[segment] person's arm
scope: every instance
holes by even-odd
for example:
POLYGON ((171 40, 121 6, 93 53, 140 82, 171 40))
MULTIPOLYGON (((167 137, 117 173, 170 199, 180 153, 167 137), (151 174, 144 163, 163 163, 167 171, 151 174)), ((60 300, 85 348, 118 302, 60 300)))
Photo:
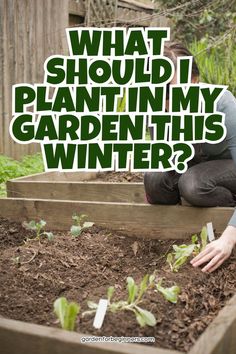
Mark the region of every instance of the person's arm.
MULTIPOLYGON (((202 272, 212 272, 218 268, 231 254, 233 249, 236 244, 236 210, 228 223, 228 225, 220 237, 220 238, 214 241, 207 245, 205 249, 197 256, 190 263, 195 267, 203 265, 202 272)), ((219 101, 218 106, 218 111, 225 113, 225 124, 227 129, 227 133, 226 138, 228 148, 234 161, 236 167, 236 100, 234 96, 227 90, 219 101)))

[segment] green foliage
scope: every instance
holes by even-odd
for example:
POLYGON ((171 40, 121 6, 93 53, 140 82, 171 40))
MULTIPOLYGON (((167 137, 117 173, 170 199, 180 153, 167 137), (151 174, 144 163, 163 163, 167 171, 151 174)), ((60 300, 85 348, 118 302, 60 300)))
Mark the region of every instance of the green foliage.
POLYGON ((61 297, 61 298, 56 299, 53 306, 54 306, 54 312, 59 320, 62 328, 69 331, 73 331, 75 328, 76 318, 80 311, 80 305, 74 302, 69 303, 65 297, 61 297))
POLYGON ((171 270, 174 272, 178 272, 179 268, 184 264, 185 264, 189 256, 192 255, 193 252, 195 248, 195 244, 185 245, 187 244, 183 244, 179 246, 175 245, 173 245, 174 252, 168 254, 167 257, 167 261, 170 266, 171 270))
POLYGON ((171 28, 171 34, 172 40, 181 42, 190 49, 198 64, 201 75, 201 81, 213 84, 218 84, 229 85, 228 89, 236 96, 236 48, 235 44, 236 40, 236 10, 235 1, 227 0, 217 0, 213 1, 203 0, 199 1, 183 0, 156 0, 157 13, 163 14, 170 20, 169 25, 171 28))
POLYGON ((228 85, 228 90, 232 92, 236 97, 236 48, 235 43, 236 37, 232 35, 228 37, 225 41, 220 43, 217 45, 213 42, 207 39, 200 41, 195 41, 191 43, 188 47, 192 53, 194 55, 200 71, 200 80, 207 83, 216 84, 228 85))
POLYGON ((187 245, 183 244, 179 246, 175 245, 173 245, 173 252, 169 253, 166 260, 170 267, 173 272, 178 272, 179 268, 186 263, 187 259, 192 255, 195 255, 202 251, 206 246, 207 244, 207 230, 205 226, 204 226, 201 231, 200 236, 200 242, 198 237, 195 233, 191 238, 191 244, 187 245))
POLYGON ((6 186, 5 184, 8 180, 19 177, 42 172, 44 171, 43 161, 40 153, 36 153, 38 154, 24 156, 20 162, 4 155, 0 155, 0 196, 6 196, 6 186))
POLYGON ((124 96, 122 98, 118 98, 117 105, 117 112, 123 112, 125 111, 126 101, 126 95, 124 92, 124 96))
POLYGON ((156 12, 162 14, 170 19, 170 24, 174 39, 185 43, 189 43, 196 39, 198 40, 207 36, 211 38, 215 39, 234 27, 236 18, 236 11, 235 2, 230 0, 203 0, 199 1, 191 0, 155 0, 156 6, 156 12))
POLYGON ((42 236, 44 235, 49 239, 47 240, 52 241, 54 236, 52 232, 46 232, 41 230, 46 226, 46 222, 44 220, 40 220, 39 223, 33 220, 28 223, 27 222, 23 222, 24 229, 25 228, 29 230, 34 231, 35 231, 36 235, 35 239, 39 240, 40 241, 42 236))
POLYGON ((162 278, 156 285, 157 290, 161 293, 166 300, 172 303, 176 304, 178 299, 179 293, 180 295, 181 290, 179 286, 175 285, 171 287, 166 288, 162 287, 162 278))
POLYGON ((74 223, 74 225, 72 225, 70 230, 72 237, 76 238, 77 237, 80 235, 81 235, 82 231, 93 226, 95 224, 92 222, 84 221, 88 216, 84 214, 79 215, 75 214, 72 217, 72 219, 74 223))
POLYGON ((200 250, 203 251, 205 248, 207 244, 208 236, 207 232, 207 228, 204 226, 201 231, 200 236, 201 242, 201 246, 200 250))

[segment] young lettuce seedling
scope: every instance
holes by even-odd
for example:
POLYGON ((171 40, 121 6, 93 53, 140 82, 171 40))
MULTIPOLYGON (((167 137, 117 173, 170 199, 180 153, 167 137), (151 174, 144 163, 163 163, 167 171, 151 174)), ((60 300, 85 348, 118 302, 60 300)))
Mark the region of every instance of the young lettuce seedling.
POLYGON ((87 219, 87 215, 83 214, 79 215, 75 214, 72 217, 73 222, 74 220, 74 225, 72 225, 70 231, 73 238, 77 237, 81 235, 82 231, 93 226, 95 224, 92 222, 85 221, 83 220, 87 219))
POLYGON ((176 304, 178 299, 179 293, 180 295, 181 290, 179 286, 175 285, 171 287, 166 288, 162 287, 162 280, 161 278, 157 284, 156 283, 156 288, 163 296, 166 300, 172 303, 176 304))
POLYGON ((76 318, 80 311, 80 305, 74 302, 69 303, 65 297, 61 297, 61 298, 56 299, 53 306, 54 306, 54 312, 59 320, 62 328, 69 331, 73 331, 75 328, 76 318))
MULTIPOLYGON (((144 309, 140 307, 140 303, 141 303, 144 295, 148 287, 152 285, 153 279, 146 274, 139 285, 137 285, 132 277, 127 277, 127 286, 128 296, 127 300, 123 301, 123 300, 116 302, 111 302, 112 297, 114 293, 114 287, 109 287, 107 292, 108 304, 108 310, 114 313, 121 311, 130 311, 134 313, 137 321, 141 327, 146 325, 151 326, 156 326, 156 318, 151 312, 144 309)), ((97 311, 98 305, 97 303, 88 300, 87 304, 90 309, 90 311, 83 312, 83 316, 87 314, 91 314, 97 311)))
POLYGON ((196 255, 200 252, 206 247, 207 243, 207 230, 205 226, 204 226, 201 231, 200 236, 200 243, 198 237, 195 233, 191 239, 192 243, 188 245, 184 244, 180 245, 181 246, 173 245, 173 252, 168 254, 167 257, 167 262, 170 266, 170 267, 173 272, 178 272, 179 268, 184 264, 185 264, 187 260, 192 254, 196 255))
POLYGON ((28 230, 34 231, 36 232, 36 236, 37 237, 33 238, 39 240, 39 242, 41 241, 41 237, 45 235, 48 239, 50 241, 52 241, 54 236, 52 232, 46 232, 41 230, 46 226, 46 222, 44 220, 40 220, 39 223, 33 220, 28 223, 27 222, 23 222, 23 227, 27 229, 28 230))

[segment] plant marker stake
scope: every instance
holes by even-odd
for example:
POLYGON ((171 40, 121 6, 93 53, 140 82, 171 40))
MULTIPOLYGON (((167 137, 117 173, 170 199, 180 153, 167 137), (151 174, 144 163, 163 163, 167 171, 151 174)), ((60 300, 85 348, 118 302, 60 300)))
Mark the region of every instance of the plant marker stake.
POLYGON ((108 304, 108 300, 106 299, 100 299, 99 301, 97 310, 95 316, 93 324, 93 327, 97 328, 95 329, 100 329, 102 326, 105 316, 107 309, 108 304))
POLYGON ((214 232, 213 227, 213 226, 212 222, 208 223, 207 224, 207 233, 209 242, 211 242, 215 240, 214 232))

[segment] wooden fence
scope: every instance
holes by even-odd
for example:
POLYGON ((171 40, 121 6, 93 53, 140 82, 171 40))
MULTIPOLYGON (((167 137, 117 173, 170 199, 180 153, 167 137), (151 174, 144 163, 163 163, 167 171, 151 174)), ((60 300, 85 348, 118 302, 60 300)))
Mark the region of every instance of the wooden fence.
MULTIPOLYGON (((12 85, 19 83, 39 83, 43 81, 43 64, 46 58, 53 54, 67 54, 67 47, 65 29, 66 27, 79 25, 86 20, 86 4, 90 3, 85 1, 65 0, 0 0, 0 154, 5 154, 18 159, 25 154, 30 154, 40 150, 38 144, 21 145, 16 143, 10 138, 9 131, 9 124, 12 118, 11 107, 12 103, 11 94, 12 85)), ((116 21, 117 25, 123 25, 142 26, 155 25, 153 18, 153 4, 148 0, 144 0, 143 3, 133 0, 118 1, 116 14, 117 18, 116 21)))

